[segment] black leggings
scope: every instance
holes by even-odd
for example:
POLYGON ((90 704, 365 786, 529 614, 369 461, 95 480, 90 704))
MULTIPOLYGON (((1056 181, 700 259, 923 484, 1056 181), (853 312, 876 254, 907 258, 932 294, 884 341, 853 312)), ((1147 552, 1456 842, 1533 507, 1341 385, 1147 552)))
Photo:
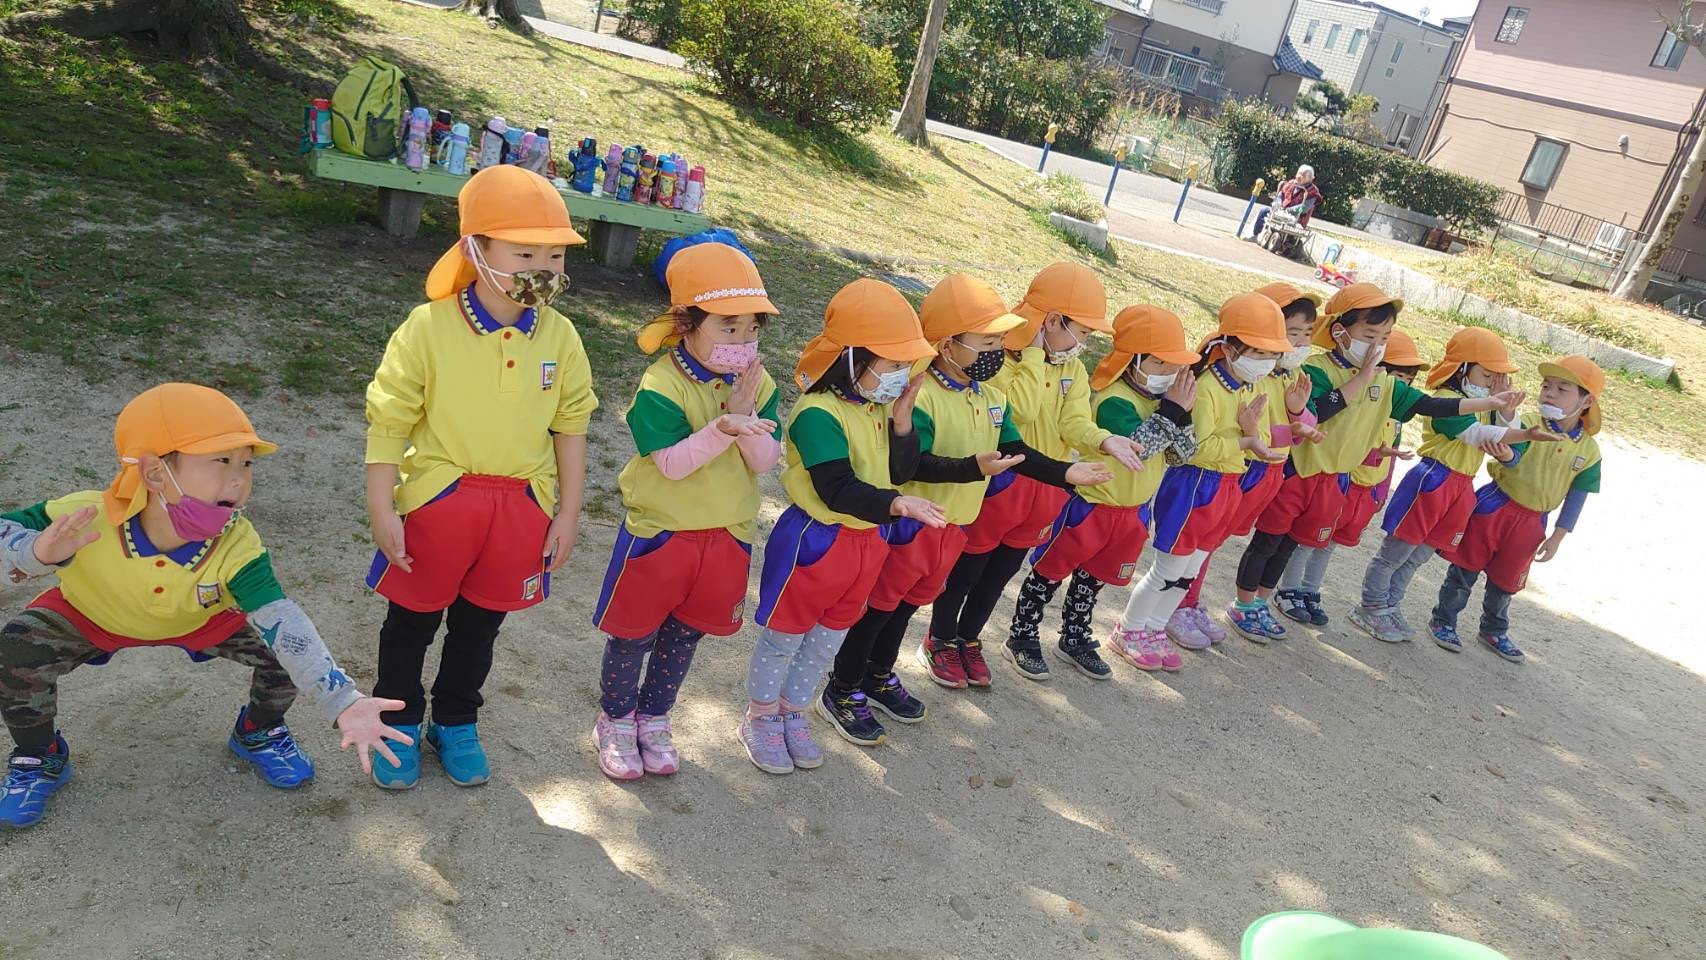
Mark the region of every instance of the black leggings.
POLYGON ((982 554, 962 554, 952 570, 942 594, 934 601, 930 633, 932 637, 943 642, 977 640, 1008 583, 1023 565, 1026 549, 1002 545, 982 554))
POLYGON ((837 691, 848 692, 859 689, 868 680, 875 683, 885 680, 893 672, 901 644, 912 616, 918 608, 902 601, 892 612, 868 608, 861 618, 849 631, 836 656, 832 673, 832 682, 837 691))
POLYGON ((1236 585, 1242 591, 1254 591, 1260 588, 1273 590, 1279 583, 1286 566, 1299 543, 1284 534, 1273 534, 1257 531, 1253 536, 1239 562, 1236 575, 1236 585))
POLYGON ((381 715, 387 724, 419 724, 427 711, 422 676, 427 649, 432 643, 442 619, 448 621, 439 667, 432 689, 434 723, 453 725, 474 723, 483 701, 481 690, 492 665, 494 641, 507 614, 478 606, 460 597, 447 610, 416 613, 392 602, 381 630, 375 697, 403 700, 406 708, 381 715))

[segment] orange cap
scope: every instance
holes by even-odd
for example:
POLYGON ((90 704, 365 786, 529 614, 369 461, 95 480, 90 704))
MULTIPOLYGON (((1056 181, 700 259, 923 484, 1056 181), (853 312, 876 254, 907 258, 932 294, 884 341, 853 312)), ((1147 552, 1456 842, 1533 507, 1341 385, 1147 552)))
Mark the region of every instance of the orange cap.
POLYGON ((139 461, 145 456, 162 457, 172 453, 207 454, 246 446, 252 447, 256 455, 267 455, 277 451, 277 445, 259 438, 247 416, 237 404, 218 390, 195 384, 174 382, 156 386, 138 395, 121 410, 116 421, 114 435, 115 448, 122 466, 104 494, 109 521, 118 524, 136 513, 146 502, 139 461))
POLYGON ((1299 300, 1308 300, 1319 309, 1326 299, 1319 293, 1303 289, 1286 282, 1276 282, 1264 286, 1254 291, 1271 299, 1283 310, 1299 300))
POLYGON ((1009 332, 1006 344, 1008 349, 1019 350, 1029 345, 1035 338, 1048 314, 1057 312, 1096 331, 1107 332, 1113 330, 1107 319, 1107 305, 1105 289, 1092 271, 1077 263, 1061 261, 1045 267, 1032 281, 1025 296, 1015 307, 1013 312, 1025 320, 1025 326, 1009 332))
POLYGON ((1223 344, 1226 339, 1234 337, 1249 347, 1283 353, 1291 350, 1292 346, 1286 332, 1283 312, 1273 300, 1261 293, 1247 293, 1234 296, 1223 303, 1219 313, 1219 324, 1216 332, 1198 346, 1198 352, 1212 358, 1224 356, 1223 344))
POLYGON ((1602 416, 1599 401, 1605 386, 1606 380, 1603 370, 1591 360, 1582 356, 1571 356, 1538 365, 1538 372, 1543 377, 1552 377, 1568 381, 1586 390, 1595 402, 1583 413, 1583 425, 1589 434, 1597 434, 1602 423, 1602 416))
POLYGON ((474 281, 476 274, 473 264, 463 255, 463 239, 480 235, 517 243, 576 245, 586 242, 573 228, 562 197, 545 177, 516 165, 508 164, 482 169, 469 178, 458 194, 461 239, 437 261, 426 280, 426 294, 431 301, 451 296, 474 281))
POLYGON ((1424 361, 1415 342, 1408 334, 1398 330, 1393 330, 1386 344, 1380 363, 1395 366, 1406 367, 1423 365, 1424 361))
POLYGON ((1403 299, 1388 295, 1372 282, 1357 282, 1340 289, 1323 306, 1312 333, 1312 344, 1330 350, 1338 347, 1331 335, 1331 327, 1333 320, 1347 311, 1393 304, 1396 310, 1401 312, 1404 306, 1403 299))
POLYGON ((997 292, 982 280, 965 273, 954 273, 943 278, 923 300, 919 313, 922 329, 926 339, 934 343, 963 334, 990 334, 1005 333, 1023 326, 1027 321, 1010 311, 997 292))
POLYGON ((1478 327, 1465 327, 1456 332, 1447 342, 1443 359, 1429 370, 1425 383, 1431 389, 1437 388, 1448 380, 1465 364, 1477 364, 1495 373, 1514 373, 1518 369, 1509 359, 1507 347, 1499 336, 1491 330, 1478 327))
MULTIPOLYGON (((769 299, 762 280, 751 258, 737 248, 723 243, 701 243, 681 250, 670 259, 666 272, 672 307, 698 307, 711 314, 730 316, 745 314, 775 314, 779 312, 769 299)), ((636 339, 640 348, 648 355, 665 346, 672 346, 681 340, 674 313, 665 313, 644 326, 636 339)))
POLYGON ((823 331, 805 345, 795 369, 795 382, 803 391, 815 383, 848 347, 864 347, 886 359, 903 362, 915 362, 935 356, 936 351, 923 337, 918 316, 904 296, 890 284, 863 277, 847 284, 832 297, 826 308, 823 331))
POLYGON ((1090 381, 1093 388, 1100 390, 1116 380, 1127 368, 1136 356, 1153 355, 1167 363, 1190 364, 1201 358, 1198 354, 1187 349, 1184 328, 1179 318, 1171 312, 1155 305, 1139 304, 1126 307, 1117 314, 1113 322, 1113 348, 1095 369, 1090 381))

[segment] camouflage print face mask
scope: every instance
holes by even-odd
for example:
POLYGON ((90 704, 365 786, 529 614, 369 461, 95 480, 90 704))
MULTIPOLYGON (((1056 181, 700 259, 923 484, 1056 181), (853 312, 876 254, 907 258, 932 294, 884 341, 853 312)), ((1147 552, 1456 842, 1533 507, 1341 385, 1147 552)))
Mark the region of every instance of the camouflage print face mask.
POLYGON ((550 269, 533 269, 506 273, 494 270, 486 262, 478 242, 472 238, 467 238, 467 253, 477 272, 493 286, 503 288, 498 278, 507 278, 512 282, 506 294, 511 300, 526 307, 537 309, 550 305, 552 301, 567 291, 570 285, 569 278, 564 274, 550 269))

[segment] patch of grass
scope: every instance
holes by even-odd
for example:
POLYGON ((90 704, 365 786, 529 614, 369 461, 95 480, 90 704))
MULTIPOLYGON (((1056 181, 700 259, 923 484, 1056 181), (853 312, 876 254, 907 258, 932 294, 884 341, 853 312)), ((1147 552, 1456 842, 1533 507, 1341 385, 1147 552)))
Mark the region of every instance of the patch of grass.
POLYGON ((1073 218, 1093 223, 1100 221, 1103 217, 1103 208, 1090 194, 1085 186, 1077 178, 1062 172, 1057 172, 1036 183, 1036 190, 1041 194, 1041 204, 1046 212, 1057 212, 1073 218))

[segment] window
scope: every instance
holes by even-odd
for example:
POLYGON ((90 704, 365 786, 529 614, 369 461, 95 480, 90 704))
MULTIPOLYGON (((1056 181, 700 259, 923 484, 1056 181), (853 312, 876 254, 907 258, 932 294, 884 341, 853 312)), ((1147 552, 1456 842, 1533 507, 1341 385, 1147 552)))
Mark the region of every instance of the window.
POLYGON ((1354 55, 1358 52, 1365 36, 1365 31, 1361 29, 1354 29, 1347 48, 1347 53, 1354 55))
POLYGON ((1398 63, 1404 48, 1404 41, 1398 40, 1395 44, 1390 62, 1395 64, 1398 63))
POLYGON ((1413 140, 1421 119, 1419 115, 1400 108, 1395 110, 1386 132, 1387 144, 1405 150, 1413 140))
POLYGON ((1325 47, 1328 51, 1334 49, 1341 33, 1342 27, 1338 24, 1333 24, 1330 28, 1325 43, 1325 47))
POLYGON ((1495 37, 1496 42, 1514 44, 1518 42, 1529 12, 1528 8, 1512 6, 1507 8, 1500 26, 1495 37))
POLYGON ((1310 20, 1307 25, 1302 41, 1303 44, 1308 45, 1312 44, 1320 23, 1320 20, 1310 20))
POLYGON ((1550 189, 1555 181, 1566 152, 1566 145, 1558 141, 1541 138, 1537 138, 1519 181, 1526 186, 1543 191, 1550 189))
POLYGON ((1688 47, 1668 30, 1666 30, 1652 59, 1651 66, 1669 70, 1678 70, 1688 47))
POLYGON ((1124 57, 1123 50, 1117 47, 1111 47, 1108 51, 1108 56, 1116 63, 1124 65, 1124 57))

